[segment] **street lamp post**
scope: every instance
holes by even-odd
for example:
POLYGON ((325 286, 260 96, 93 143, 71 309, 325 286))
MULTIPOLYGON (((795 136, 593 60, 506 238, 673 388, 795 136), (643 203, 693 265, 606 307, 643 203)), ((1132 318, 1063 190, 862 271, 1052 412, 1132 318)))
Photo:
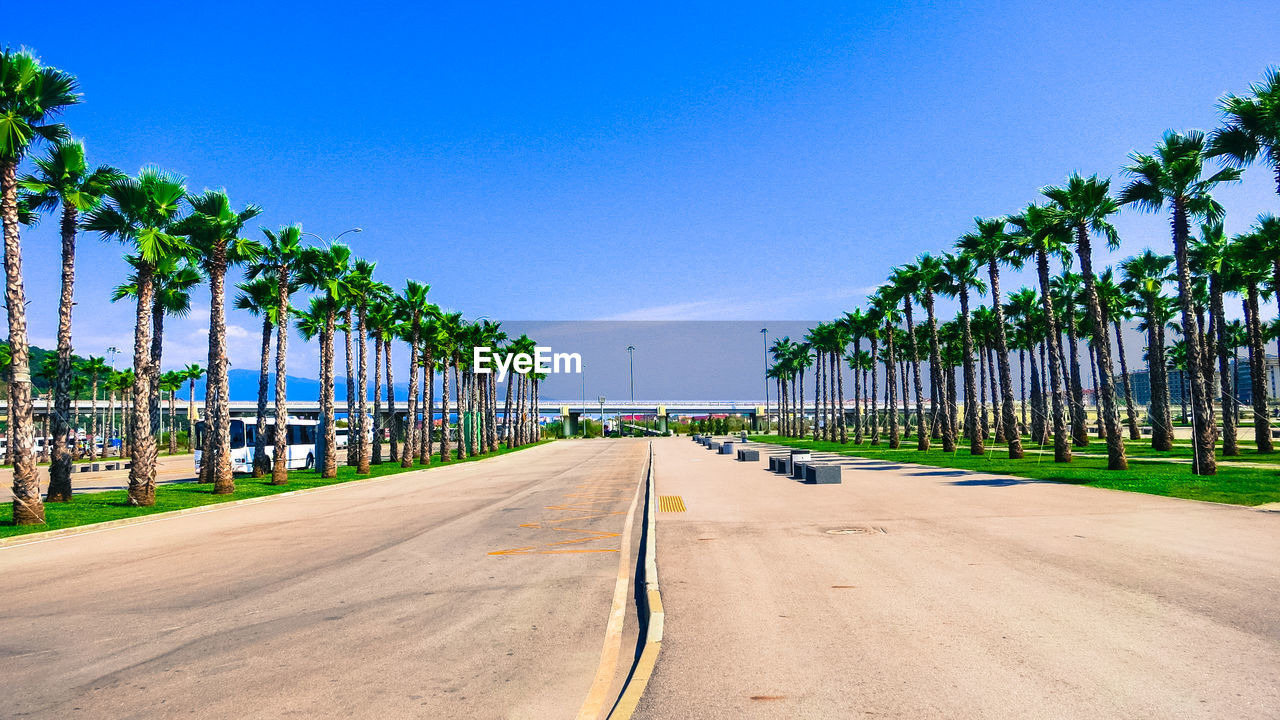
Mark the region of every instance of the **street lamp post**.
POLYGON ((606 437, 604 430, 604 405, 606 400, 605 396, 599 396, 598 398, 600 409, 600 419, 602 430, 602 437, 606 437))
POLYGON ((636 349, 634 345, 629 345, 626 349, 629 355, 629 367, 630 389, 630 402, 634 405, 635 401, 634 388, 634 352, 636 349))
POLYGON ((765 395, 764 418, 765 427, 764 431, 767 435, 769 431, 769 389, 768 366, 768 332, 767 327, 760 329, 763 338, 764 358, 764 385, 765 395))

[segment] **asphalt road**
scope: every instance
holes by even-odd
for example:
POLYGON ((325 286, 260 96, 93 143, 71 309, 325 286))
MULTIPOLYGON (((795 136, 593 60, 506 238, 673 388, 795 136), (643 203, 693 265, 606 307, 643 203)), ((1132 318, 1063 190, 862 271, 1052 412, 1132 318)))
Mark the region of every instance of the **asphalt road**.
POLYGON ((759 463, 739 463, 680 438, 655 440, 657 493, 682 496, 687 511, 659 513, 658 560, 666 618, 661 655, 637 716, 641 718, 1223 718, 1280 718, 1280 515, 1237 507, 946 470, 845 459, 842 485, 809 486, 767 472, 767 452, 759 463))
POLYGON ((635 559, 622 534, 648 458, 645 441, 563 441, 497 458, 237 507, 0 549, 0 673, 6 689, 0 712, 5 717, 155 718, 414 717, 483 719, 576 717, 593 687, 606 700, 625 674, 631 649, 613 621, 620 567, 624 592, 635 559), (618 669, 599 673, 611 639, 618 669))

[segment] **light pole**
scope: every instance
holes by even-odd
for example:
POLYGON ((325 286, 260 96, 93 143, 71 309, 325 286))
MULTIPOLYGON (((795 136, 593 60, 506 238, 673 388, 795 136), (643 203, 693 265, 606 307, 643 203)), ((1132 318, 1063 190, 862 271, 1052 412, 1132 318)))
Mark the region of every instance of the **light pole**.
POLYGON ((362 228, 356 227, 344 231, 335 236, 331 240, 326 240, 321 236, 313 232, 305 231, 300 234, 304 235, 308 235, 316 238, 326 245, 326 247, 330 246, 343 236, 350 233, 358 233, 362 232, 362 228))
POLYGON ((605 396, 599 396, 598 399, 600 407, 600 419, 602 430, 602 437, 606 437, 604 430, 604 405, 606 400, 605 396))
MULTIPOLYGON (((582 408, 581 419, 584 423, 587 419, 588 421, 585 397, 585 364, 580 368, 581 386, 581 404, 582 408)), ((584 439, 587 435, 586 425, 584 424, 582 429, 584 439)))
POLYGON ((764 385, 765 395, 764 418, 765 427, 764 431, 767 435, 769 431, 769 389, 768 366, 768 332, 767 327, 760 329, 763 338, 764 360, 764 385))
MULTIPOLYGON (((630 402, 634 405, 635 401, 634 388, 634 352, 636 349, 634 345, 629 345, 626 349, 629 355, 629 366, 630 388, 630 402)), ((619 432, 621 429, 619 426, 619 432)))

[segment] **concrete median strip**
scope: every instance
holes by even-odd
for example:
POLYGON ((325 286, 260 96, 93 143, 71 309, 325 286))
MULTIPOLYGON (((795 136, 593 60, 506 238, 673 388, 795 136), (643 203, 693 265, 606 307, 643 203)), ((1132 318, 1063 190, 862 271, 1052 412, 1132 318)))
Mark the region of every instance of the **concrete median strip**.
POLYGON ((639 595, 644 605, 639 608, 639 615, 647 623, 641 651, 614 707, 608 716, 608 720, 629 720, 634 714, 651 678, 660 652, 664 629, 664 613, 658 579, 656 560, 656 518, 657 504, 652 443, 650 453, 646 497, 646 517, 642 535, 644 549, 644 592, 639 595))

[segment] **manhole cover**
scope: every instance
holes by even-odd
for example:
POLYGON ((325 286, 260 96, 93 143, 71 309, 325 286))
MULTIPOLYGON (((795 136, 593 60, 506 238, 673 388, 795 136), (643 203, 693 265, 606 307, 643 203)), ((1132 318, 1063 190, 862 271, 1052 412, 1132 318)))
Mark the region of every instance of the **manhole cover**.
POLYGON ((835 535, 854 535, 888 533, 883 527, 849 527, 841 528, 829 529, 825 531, 826 534, 835 535))

